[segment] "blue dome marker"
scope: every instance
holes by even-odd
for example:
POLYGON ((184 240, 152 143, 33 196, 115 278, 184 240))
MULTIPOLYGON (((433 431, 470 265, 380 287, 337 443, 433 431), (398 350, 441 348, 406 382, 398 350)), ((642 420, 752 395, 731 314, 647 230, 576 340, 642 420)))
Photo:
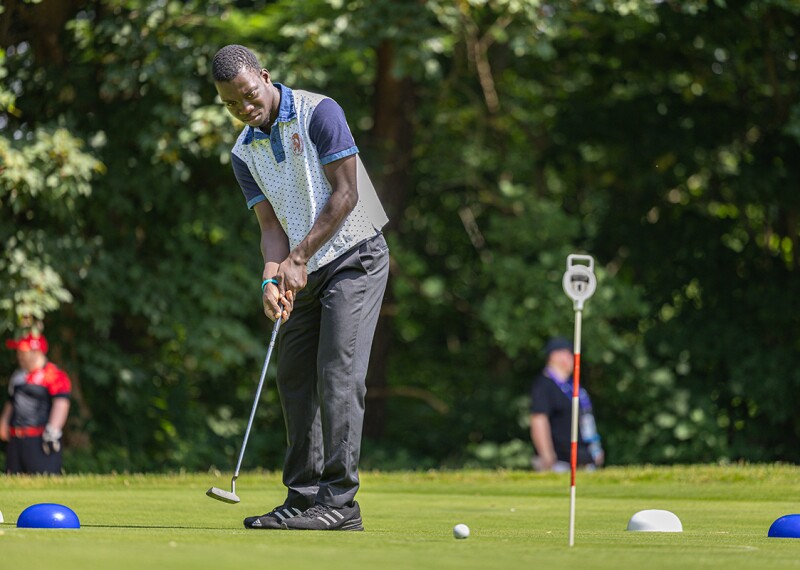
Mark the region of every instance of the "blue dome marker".
POLYGON ((41 528, 64 529, 76 529, 80 528, 80 524, 77 514, 71 509, 63 505, 51 503, 41 503, 32 505, 26 508, 19 516, 17 522, 17 528, 41 528))
POLYGON ((772 524, 768 532, 768 537, 779 538, 800 538, 800 514, 790 514, 779 518, 772 524))

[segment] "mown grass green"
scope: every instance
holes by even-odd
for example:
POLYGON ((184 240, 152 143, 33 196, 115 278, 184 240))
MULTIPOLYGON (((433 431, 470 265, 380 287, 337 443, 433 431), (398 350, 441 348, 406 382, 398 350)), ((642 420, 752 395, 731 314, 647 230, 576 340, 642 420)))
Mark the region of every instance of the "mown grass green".
POLYGON ((243 516, 265 512, 281 501, 282 489, 278 473, 243 473, 236 488, 243 502, 230 506, 204 497, 211 485, 228 488, 227 474, 68 476, 60 478, 0 477, 0 508, 7 522, 0 526, 1 568, 78 570, 162 568, 169 569, 239 569, 288 564, 294 568, 527 568, 634 568, 771 569, 800 567, 800 539, 768 539, 769 524, 782 515, 800 512, 797 495, 800 467, 736 465, 722 466, 616 468, 578 475, 576 545, 570 549, 567 545, 569 503, 568 476, 517 471, 467 471, 408 473, 364 472, 360 497, 366 533, 325 533, 244 530, 240 524, 243 516), (78 513, 83 527, 78 530, 16 529, 17 516, 26 506, 42 502, 64 503, 78 513), (669 509, 682 519, 684 533, 637 533, 624 530, 633 513, 649 508, 669 509), (472 533, 468 540, 454 540, 451 528, 459 522, 470 526, 472 533))

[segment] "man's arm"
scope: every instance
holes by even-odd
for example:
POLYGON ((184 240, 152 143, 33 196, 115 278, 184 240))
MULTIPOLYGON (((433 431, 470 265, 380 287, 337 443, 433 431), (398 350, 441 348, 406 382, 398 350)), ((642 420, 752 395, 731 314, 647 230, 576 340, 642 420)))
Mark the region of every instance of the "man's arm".
POLYGON ((556 461, 556 456, 553 444, 550 424, 548 416, 545 414, 538 413, 530 415, 530 427, 531 439, 537 452, 543 470, 550 470, 556 461))
MULTIPOLYGON (((264 267, 262 275, 262 279, 276 278, 279 274, 280 264, 289 256, 289 241, 270 203, 265 200, 253 205, 258 220, 261 232, 260 246, 264 262, 264 267)), ((279 303, 283 305, 283 319, 288 318, 292 308, 293 292, 291 295, 282 297, 279 287, 269 283, 264 290, 263 300, 264 312, 273 321, 279 317, 279 303)))
POLYGON ((64 427, 66 423, 70 406, 70 401, 68 397, 54 397, 49 417, 42 436, 42 448, 45 454, 58 453, 61 449, 61 439, 64 427))
POLYGON ((53 401, 47 425, 59 431, 62 431, 66 423, 68 417, 70 406, 70 402, 69 398, 63 397, 55 397, 53 401))
POLYGON ((3 407, 2 412, 0 415, 0 440, 4 441, 8 441, 10 436, 9 432, 10 422, 12 411, 12 407, 10 402, 6 402, 3 407))
POLYGON ((355 207, 358 201, 357 178, 357 155, 353 154, 325 165, 324 172, 332 188, 332 193, 309 232, 280 265, 278 272, 282 289, 295 293, 305 287, 307 280, 306 264, 311 257, 332 237, 355 207))

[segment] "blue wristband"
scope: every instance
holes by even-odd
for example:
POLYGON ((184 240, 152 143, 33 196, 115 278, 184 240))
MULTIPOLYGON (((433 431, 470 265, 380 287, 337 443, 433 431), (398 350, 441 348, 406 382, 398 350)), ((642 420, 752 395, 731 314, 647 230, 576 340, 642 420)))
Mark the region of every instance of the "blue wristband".
POLYGON ((263 293, 267 284, 270 283, 274 284, 278 287, 278 282, 275 278, 271 278, 269 279, 265 279, 262 283, 262 293, 263 293))

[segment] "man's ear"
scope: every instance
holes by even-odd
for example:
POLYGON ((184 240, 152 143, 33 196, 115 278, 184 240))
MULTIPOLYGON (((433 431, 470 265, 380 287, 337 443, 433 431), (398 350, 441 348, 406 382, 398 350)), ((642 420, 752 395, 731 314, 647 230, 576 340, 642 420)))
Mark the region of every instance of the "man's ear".
POLYGON ((262 68, 261 73, 260 73, 262 78, 269 84, 270 82, 270 75, 269 71, 265 68, 262 68))

